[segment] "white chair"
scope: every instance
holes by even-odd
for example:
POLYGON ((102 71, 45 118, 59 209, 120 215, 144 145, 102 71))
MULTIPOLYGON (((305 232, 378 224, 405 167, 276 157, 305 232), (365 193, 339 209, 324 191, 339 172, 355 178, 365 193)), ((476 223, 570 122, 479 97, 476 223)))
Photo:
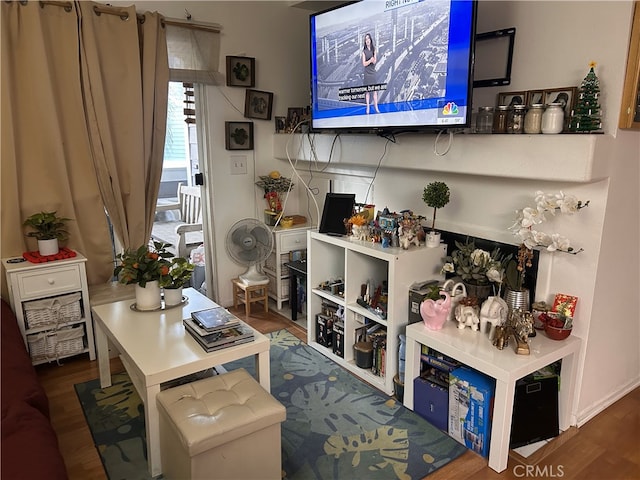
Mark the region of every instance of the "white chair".
POLYGON ((168 249, 180 257, 189 258, 190 251, 203 243, 201 197, 200 186, 188 186, 179 182, 177 192, 178 203, 169 204, 159 204, 156 211, 179 210, 179 220, 154 222, 151 236, 153 240, 171 244, 172 248, 168 249))

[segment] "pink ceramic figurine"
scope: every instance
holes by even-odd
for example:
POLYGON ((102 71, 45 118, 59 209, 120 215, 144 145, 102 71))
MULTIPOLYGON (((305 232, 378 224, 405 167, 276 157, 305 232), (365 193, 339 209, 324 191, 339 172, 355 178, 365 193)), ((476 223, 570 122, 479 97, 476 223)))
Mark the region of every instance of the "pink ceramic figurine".
POLYGON ((447 320, 449 312, 451 308, 451 298, 448 292, 442 290, 438 293, 444 297, 437 300, 427 299, 422 302, 420 306, 420 314, 427 328, 434 330, 440 330, 447 320))

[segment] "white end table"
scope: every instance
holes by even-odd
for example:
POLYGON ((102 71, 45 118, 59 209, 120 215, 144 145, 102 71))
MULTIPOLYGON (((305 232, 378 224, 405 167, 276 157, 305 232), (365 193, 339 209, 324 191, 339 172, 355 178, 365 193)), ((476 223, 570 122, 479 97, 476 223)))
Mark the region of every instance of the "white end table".
POLYGON ((255 356, 257 381, 270 393, 270 365, 269 354, 270 340, 254 329, 254 341, 208 353, 185 331, 182 320, 189 317, 193 311, 214 307, 218 305, 194 289, 190 288, 183 291, 189 300, 184 305, 160 311, 140 312, 130 309, 135 300, 124 300, 93 307, 97 351, 101 388, 111 386, 111 374, 109 360, 109 340, 120 353, 120 358, 145 406, 145 418, 149 472, 154 477, 162 473, 160 452, 159 421, 156 397, 163 383, 210 368, 249 356, 255 356))
POLYGON ((466 365, 495 379, 496 386, 489 454, 489 467, 498 472, 505 470, 507 466, 516 381, 562 358, 561 379, 561 388, 559 394, 559 427, 563 432, 576 422, 572 416, 578 356, 582 340, 573 335, 562 341, 550 340, 543 332, 539 332, 530 342, 531 355, 519 355, 514 352, 512 338, 507 348, 500 350, 493 346, 487 335, 470 329, 458 330, 456 322, 446 322, 442 330, 434 331, 429 329, 421 322, 406 326, 406 353, 404 405, 413 411, 414 403, 414 379, 420 375, 420 363, 421 345, 425 345, 453 358, 466 365))

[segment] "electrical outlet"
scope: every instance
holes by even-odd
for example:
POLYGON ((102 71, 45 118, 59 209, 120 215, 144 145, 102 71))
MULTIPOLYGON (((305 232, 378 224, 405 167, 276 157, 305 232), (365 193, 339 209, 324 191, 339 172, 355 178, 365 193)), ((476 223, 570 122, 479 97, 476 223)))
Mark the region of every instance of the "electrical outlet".
POLYGON ((232 155, 230 158, 230 172, 232 175, 245 174, 247 173, 247 157, 242 155, 232 155))

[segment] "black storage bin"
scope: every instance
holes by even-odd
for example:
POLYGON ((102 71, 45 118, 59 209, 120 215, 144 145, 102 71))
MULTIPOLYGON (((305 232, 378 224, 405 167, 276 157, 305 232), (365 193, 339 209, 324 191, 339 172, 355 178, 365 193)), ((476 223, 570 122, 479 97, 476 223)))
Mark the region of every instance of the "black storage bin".
POLYGON ((516 448, 558 436, 559 432, 558 407, 558 377, 554 375, 541 378, 532 375, 519 380, 516 385, 510 442, 510 448, 516 448))

